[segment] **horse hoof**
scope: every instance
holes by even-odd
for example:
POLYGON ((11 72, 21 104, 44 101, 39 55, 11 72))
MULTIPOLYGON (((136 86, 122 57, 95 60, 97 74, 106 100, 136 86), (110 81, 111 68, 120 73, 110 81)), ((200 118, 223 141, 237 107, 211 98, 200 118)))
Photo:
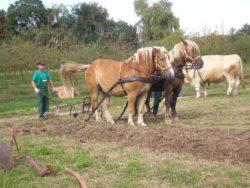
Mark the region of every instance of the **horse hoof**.
POLYGON ((107 122, 111 124, 114 125, 115 123, 112 119, 112 121, 107 122))
POLYGON ((176 117, 172 119, 172 124, 174 124, 179 122, 179 118, 177 117, 176 117))
POLYGON ((129 122, 130 127, 131 126, 135 126, 134 122, 129 122))
POLYGON ((166 119, 165 122, 165 124, 172 124, 172 120, 170 119, 166 119))
POLYGON ((138 126, 146 127, 148 125, 144 123, 141 123, 137 125, 140 125, 138 126))

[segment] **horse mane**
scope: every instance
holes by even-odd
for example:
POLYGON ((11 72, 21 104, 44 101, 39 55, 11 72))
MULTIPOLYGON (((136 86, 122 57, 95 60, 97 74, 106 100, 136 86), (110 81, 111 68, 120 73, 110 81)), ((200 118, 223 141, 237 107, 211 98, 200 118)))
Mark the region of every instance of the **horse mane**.
POLYGON ((194 41, 186 39, 181 42, 176 44, 174 47, 169 53, 170 56, 174 56, 173 59, 182 59, 184 52, 185 49, 186 51, 186 52, 189 56, 189 54, 196 55, 200 55, 200 52, 199 47, 194 41))
POLYGON ((160 50, 162 52, 167 52, 167 51, 164 47, 156 46, 152 46, 154 47, 149 47, 139 48, 136 53, 125 62, 128 62, 132 60, 130 59, 133 59, 135 63, 139 63, 140 61, 147 62, 150 60, 150 62, 154 61, 152 60, 153 56, 153 50, 156 49, 160 50), (149 56, 149 60, 148 58, 149 56))

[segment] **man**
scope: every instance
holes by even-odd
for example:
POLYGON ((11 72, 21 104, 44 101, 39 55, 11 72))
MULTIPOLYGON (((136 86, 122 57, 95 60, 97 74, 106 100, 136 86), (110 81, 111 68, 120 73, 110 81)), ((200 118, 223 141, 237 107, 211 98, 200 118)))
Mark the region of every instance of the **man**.
MULTIPOLYGON (((154 96, 153 111, 154 119, 156 119, 156 116, 158 112, 159 105, 161 101, 162 97, 162 92, 160 91, 155 91, 153 92, 154 96)), ((183 88, 182 88, 178 96, 179 97, 184 97, 184 95, 183 88)))
POLYGON ((37 65, 37 69, 39 69, 34 72, 32 79, 32 81, 31 83, 34 89, 34 91, 36 94, 37 102, 38 106, 39 118, 44 118, 46 112, 49 112, 49 93, 48 86, 50 86, 53 90, 54 92, 54 85, 49 74, 45 71, 46 64, 44 62, 40 61, 39 61, 37 65))
POLYGON ((156 117, 156 116, 158 112, 159 105, 161 101, 162 97, 162 92, 160 91, 154 91, 153 93, 154 97, 153 110, 153 115, 155 119, 156 117))

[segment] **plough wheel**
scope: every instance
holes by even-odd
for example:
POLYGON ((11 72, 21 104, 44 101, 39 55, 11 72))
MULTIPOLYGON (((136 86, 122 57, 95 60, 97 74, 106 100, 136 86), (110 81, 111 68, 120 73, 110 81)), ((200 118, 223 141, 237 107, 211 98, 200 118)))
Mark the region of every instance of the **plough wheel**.
MULTIPOLYGON (((70 116, 72 116, 74 118, 82 120, 86 120, 88 118, 92 111, 91 106, 91 98, 89 97, 85 97, 87 98, 84 98, 82 102, 77 103, 71 106, 70 111, 70 116)), ((102 110, 100 110, 101 114, 102 117, 102 110)), ((94 118, 94 116, 91 117, 94 118)))
POLYGON ((77 119, 83 119, 87 118, 91 111, 91 98, 89 97, 85 97, 87 98, 84 98, 82 102, 78 103, 75 104, 71 106, 70 111, 70 116, 71 116, 77 119))

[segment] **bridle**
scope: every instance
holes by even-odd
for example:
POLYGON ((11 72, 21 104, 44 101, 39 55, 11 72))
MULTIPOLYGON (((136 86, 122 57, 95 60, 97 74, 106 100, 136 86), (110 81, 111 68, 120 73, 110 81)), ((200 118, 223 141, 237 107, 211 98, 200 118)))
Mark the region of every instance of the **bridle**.
MULTIPOLYGON (((188 55, 187 56, 186 48, 184 51, 185 58, 184 56, 185 64, 185 69, 188 74, 188 70, 189 70, 193 69, 194 71, 194 75, 196 70, 198 74, 201 79, 202 80, 203 80, 203 76, 202 78, 200 71, 199 73, 199 69, 201 69, 203 67, 204 63, 200 63, 196 61, 202 58, 200 57, 202 56, 198 56, 195 58, 193 58, 188 55), (188 64, 189 63, 191 64, 188 64)), ((201 60, 200 62, 202 62, 201 60)))
POLYGON ((184 45, 184 50, 183 48, 184 56, 184 60, 185 64, 188 69, 199 69, 203 67, 203 64, 199 63, 198 60, 202 58, 201 57, 200 55, 194 58, 190 57, 187 53, 187 45, 184 45), (188 64, 188 63, 190 63, 189 67, 188 64))
MULTIPOLYGON (((198 74, 202 80, 203 80, 203 79, 199 71, 199 69, 201 69, 203 67, 204 63, 199 63, 203 61, 199 61, 199 62, 197 61, 202 58, 201 57, 200 55, 194 58, 190 57, 187 53, 187 46, 185 46, 182 52, 183 52, 184 56, 184 61, 182 61, 182 63, 178 65, 174 65, 178 68, 179 66, 182 70, 185 66, 185 70, 188 74, 188 70, 194 69, 193 70, 198 72, 198 74)), ((175 57, 174 50, 171 50, 173 58, 174 58, 174 62, 175 61, 175 57)))
MULTIPOLYGON (((170 67, 166 68, 165 68, 161 66, 156 62, 158 61, 154 59, 157 59, 155 58, 155 54, 152 54, 153 63, 155 66, 156 70, 163 72, 167 71, 172 68, 172 64, 170 67)), ((164 58, 166 58, 165 55, 164 58)))

